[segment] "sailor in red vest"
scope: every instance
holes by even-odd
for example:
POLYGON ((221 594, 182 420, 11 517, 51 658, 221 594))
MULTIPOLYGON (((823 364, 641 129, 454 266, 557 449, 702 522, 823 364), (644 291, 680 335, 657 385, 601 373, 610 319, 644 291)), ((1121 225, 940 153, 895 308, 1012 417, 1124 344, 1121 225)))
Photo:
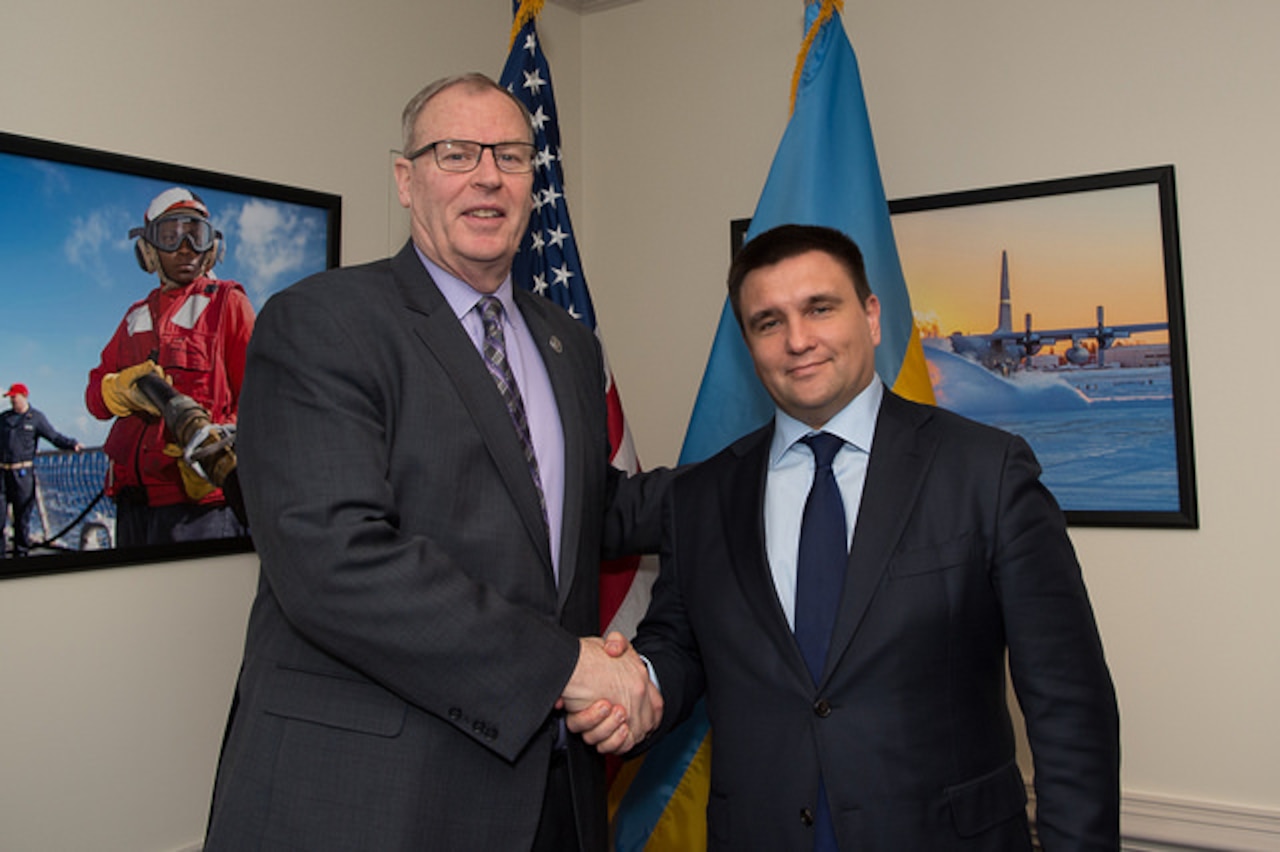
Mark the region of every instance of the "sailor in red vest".
POLYGON ((116 543, 117 547, 234 537, 246 532, 227 505, 224 495, 182 458, 182 450, 168 432, 155 404, 134 385, 139 376, 156 373, 205 409, 214 423, 234 425, 245 362, 245 350, 254 326, 253 307, 240 284, 214 278, 210 272, 225 251, 222 233, 214 227, 206 204, 189 189, 174 187, 159 194, 146 209, 143 226, 130 230, 138 263, 145 272, 157 274, 161 283, 143 299, 131 305, 90 375, 86 393, 86 407, 100 420, 116 418, 103 447, 111 461, 105 491, 117 502, 116 543))

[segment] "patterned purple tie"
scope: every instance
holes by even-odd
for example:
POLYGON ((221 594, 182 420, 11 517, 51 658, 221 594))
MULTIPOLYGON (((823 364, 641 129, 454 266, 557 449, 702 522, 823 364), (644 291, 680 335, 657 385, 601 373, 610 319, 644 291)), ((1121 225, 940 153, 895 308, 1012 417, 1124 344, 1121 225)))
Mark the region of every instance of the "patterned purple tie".
POLYGON ((503 308, 499 299, 493 296, 483 296, 479 303, 484 332, 483 359, 506 405, 513 424, 520 439, 527 465, 537 491, 544 521, 547 517, 539 470, 523 400, 506 355, 505 339, 502 327, 503 308))

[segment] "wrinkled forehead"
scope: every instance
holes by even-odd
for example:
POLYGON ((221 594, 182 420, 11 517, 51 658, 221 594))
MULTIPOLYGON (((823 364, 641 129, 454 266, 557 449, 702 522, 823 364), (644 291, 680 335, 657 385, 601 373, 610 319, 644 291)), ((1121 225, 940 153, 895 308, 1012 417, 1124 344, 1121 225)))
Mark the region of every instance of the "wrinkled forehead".
POLYGON ((506 92, 472 83, 462 82, 441 91, 425 104, 415 123, 415 143, 420 144, 439 139, 462 139, 484 142, 511 141, 533 141, 532 129, 522 106, 506 92))

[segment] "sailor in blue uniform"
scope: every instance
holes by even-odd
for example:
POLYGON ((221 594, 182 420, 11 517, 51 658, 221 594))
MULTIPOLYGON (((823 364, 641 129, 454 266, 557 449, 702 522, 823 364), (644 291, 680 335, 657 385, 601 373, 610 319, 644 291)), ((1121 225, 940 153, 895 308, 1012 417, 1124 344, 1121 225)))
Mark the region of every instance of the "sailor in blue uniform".
MULTIPOLYGON (((14 383, 4 395, 10 399, 11 408, 0 415, 0 523, 11 505, 13 512, 13 550, 15 556, 26 556, 30 545, 28 532, 30 516, 35 504, 35 477, 34 462, 38 440, 43 438, 60 449, 82 451, 82 445, 74 439, 61 434, 53 428, 44 414, 30 406, 28 388, 24 383, 14 383)), ((4 546, 0 546, 0 559, 6 555, 4 546)))

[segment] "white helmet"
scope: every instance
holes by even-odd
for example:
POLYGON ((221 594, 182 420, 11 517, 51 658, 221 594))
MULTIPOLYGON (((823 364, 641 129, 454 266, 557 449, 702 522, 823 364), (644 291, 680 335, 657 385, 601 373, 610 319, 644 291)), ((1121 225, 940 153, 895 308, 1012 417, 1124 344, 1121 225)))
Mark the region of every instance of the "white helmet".
POLYGON ((225 249, 222 233, 212 226, 207 206, 196 194, 184 188, 172 187, 162 192, 152 200, 144 216, 144 225, 130 230, 129 237, 136 239, 135 255, 141 268, 149 273, 161 272, 157 251, 177 252, 184 241, 203 256, 201 275, 207 273, 223 256, 225 249))

